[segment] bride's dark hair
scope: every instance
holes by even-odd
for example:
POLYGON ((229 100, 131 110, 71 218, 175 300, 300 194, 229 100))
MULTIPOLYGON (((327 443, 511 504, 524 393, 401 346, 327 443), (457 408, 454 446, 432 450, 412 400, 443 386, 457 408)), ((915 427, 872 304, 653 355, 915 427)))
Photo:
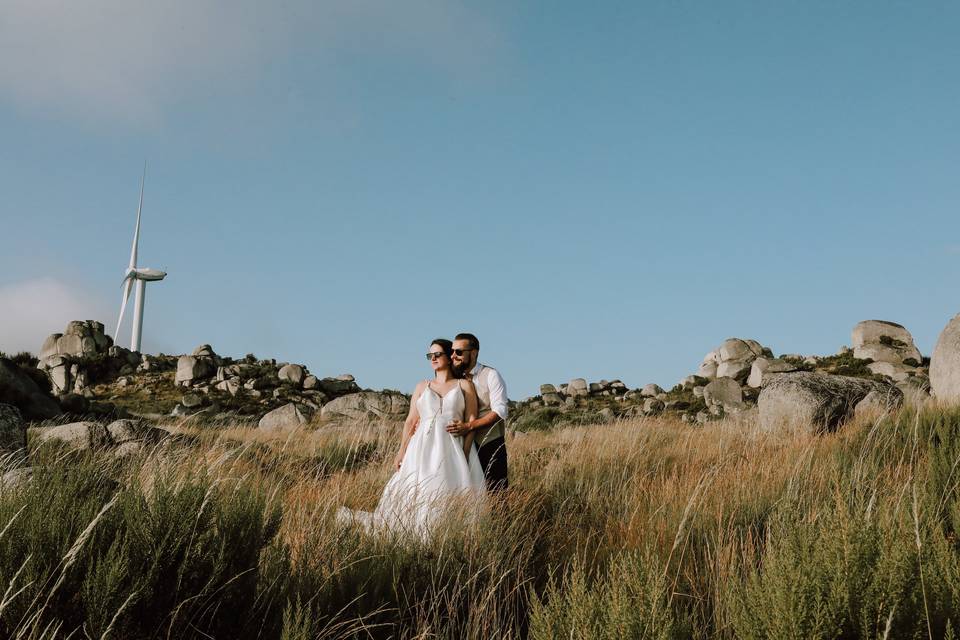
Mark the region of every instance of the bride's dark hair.
POLYGON ((450 363, 449 367, 452 377, 457 378, 462 377, 452 363, 453 345, 452 341, 442 338, 437 338, 431 342, 430 346, 437 345, 442 349, 447 358, 450 363))

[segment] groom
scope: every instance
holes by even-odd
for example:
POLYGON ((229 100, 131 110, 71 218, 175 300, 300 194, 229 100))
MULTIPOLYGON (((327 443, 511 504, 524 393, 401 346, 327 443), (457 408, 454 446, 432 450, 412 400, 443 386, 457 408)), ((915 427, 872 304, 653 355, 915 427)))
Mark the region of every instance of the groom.
POLYGON ((454 338, 452 362, 459 375, 472 380, 476 388, 479 402, 478 418, 469 422, 453 421, 446 430, 453 435, 462 436, 471 431, 477 431, 475 441, 478 447, 478 454, 485 476, 488 491, 494 492, 506 489, 508 485, 504 422, 507 417, 507 391, 503 379, 497 370, 478 362, 479 340, 471 333, 460 333, 454 338))

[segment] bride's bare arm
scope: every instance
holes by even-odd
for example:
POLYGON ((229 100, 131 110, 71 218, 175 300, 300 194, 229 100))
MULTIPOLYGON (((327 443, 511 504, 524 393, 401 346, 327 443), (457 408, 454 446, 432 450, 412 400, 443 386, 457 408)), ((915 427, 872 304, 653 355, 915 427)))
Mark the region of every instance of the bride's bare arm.
POLYGON ((409 411, 404 423, 402 434, 400 449, 394 461, 395 469, 399 469, 406 452, 409 442, 414 434, 420 418, 417 408, 417 402, 426 385, 426 381, 421 381, 417 386, 411 398, 409 411))
MULTIPOLYGON (((473 382, 469 380, 461 380, 460 383, 463 391, 465 402, 465 422, 469 422, 476 419, 478 411, 478 398, 475 386, 473 382)), ((470 450, 472 446, 476 435, 475 431, 469 431, 464 437, 464 452, 468 459, 470 450)))

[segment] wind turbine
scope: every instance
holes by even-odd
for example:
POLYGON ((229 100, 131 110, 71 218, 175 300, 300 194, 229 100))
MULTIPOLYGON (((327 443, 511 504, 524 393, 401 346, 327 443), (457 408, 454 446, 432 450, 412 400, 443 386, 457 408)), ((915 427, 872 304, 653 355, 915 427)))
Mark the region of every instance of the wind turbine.
POLYGON ((147 281, 160 281, 166 276, 166 272, 154 269, 136 267, 137 259, 146 165, 145 163, 140 188, 140 193, 135 230, 130 260, 122 285, 124 289, 119 317, 115 336, 119 336, 119 332, 125 309, 131 291, 135 282, 136 289, 133 324, 130 350, 136 352, 140 352, 145 294, 145 286, 147 281))

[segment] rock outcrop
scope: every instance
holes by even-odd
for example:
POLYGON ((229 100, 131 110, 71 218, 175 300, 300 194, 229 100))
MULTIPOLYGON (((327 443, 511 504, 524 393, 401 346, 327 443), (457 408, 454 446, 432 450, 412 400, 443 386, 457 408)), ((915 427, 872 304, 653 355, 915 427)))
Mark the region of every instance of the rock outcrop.
POLYGON ((402 394, 390 392, 376 392, 368 391, 345 395, 335 399, 324 405, 321 411, 321 417, 327 421, 359 421, 371 419, 391 420, 403 420, 409 410, 409 399, 402 394))
POLYGON ((873 361, 867 366, 873 373, 886 376, 897 382, 902 382, 911 377, 918 375, 923 359, 910 334, 903 326, 889 321, 867 320, 857 324, 852 331, 853 356, 858 359, 873 361))
POLYGON ((32 420, 40 420, 52 418, 60 414, 61 410, 59 405, 51 396, 44 392, 28 374, 12 361, 6 358, 0 358, 0 402, 12 405, 18 408, 25 419, 32 420))
POLYGON ((772 357, 772 352, 755 340, 734 338, 728 338, 719 347, 705 356, 696 375, 711 380, 720 377, 732 378, 741 383, 745 381, 750 373, 753 362, 760 357, 772 357))
POLYGON ((878 320, 866 320, 857 324, 852 331, 851 340, 854 356, 860 359, 870 359, 876 362, 882 362, 903 363, 912 360, 915 367, 922 363, 922 357, 915 345, 911 334, 904 326, 893 322, 878 320))
POLYGON ((854 415, 856 406, 872 392, 902 401, 903 393, 894 386, 865 379, 809 372, 779 374, 763 388, 758 398, 759 418, 759 428, 768 431, 783 429, 796 430, 833 431, 854 415))
POLYGON ((41 348, 40 355, 40 360, 45 360, 52 356, 74 356, 93 355, 99 353, 106 353, 113 344, 113 340, 104 333, 104 324, 91 320, 85 321, 71 321, 67 326, 63 334, 53 334, 47 337, 41 348))
POLYGON ((133 352, 115 345, 110 337, 104 334, 103 324, 92 320, 80 321, 70 321, 63 334, 52 334, 43 343, 37 368, 46 373, 51 385, 53 393, 61 397, 70 393, 89 396, 88 388, 97 381, 147 370, 156 370, 159 362, 157 358, 133 352))
POLYGON ((960 313, 946 325, 941 333, 931 355, 929 374, 931 390, 935 398, 941 402, 960 403, 960 313))

